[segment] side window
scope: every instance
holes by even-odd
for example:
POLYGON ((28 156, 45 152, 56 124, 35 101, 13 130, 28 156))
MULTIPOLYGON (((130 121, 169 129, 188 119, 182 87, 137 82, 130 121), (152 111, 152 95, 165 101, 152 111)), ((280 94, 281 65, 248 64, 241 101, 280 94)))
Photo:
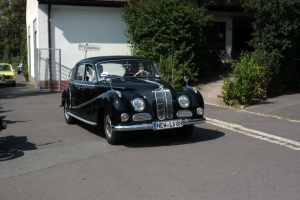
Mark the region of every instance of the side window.
POLYGON ((70 81, 75 79, 76 69, 76 67, 75 67, 70 71, 69 75, 69 79, 70 81))
POLYGON ((102 78, 101 77, 102 72, 103 74, 103 67, 99 62, 97 65, 96 63, 98 77, 102 78))
POLYGON ((82 78, 84 74, 84 65, 82 64, 80 64, 75 67, 76 68, 76 72, 75 79, 78 80, 82 80, 82 78))
POLYGON ((94 66, 90 64, 86 64, 85 67, 86 71, 85 69, 85 81, 95 81, 97 80, 97 76, 96 73, 95 68, 94 66))

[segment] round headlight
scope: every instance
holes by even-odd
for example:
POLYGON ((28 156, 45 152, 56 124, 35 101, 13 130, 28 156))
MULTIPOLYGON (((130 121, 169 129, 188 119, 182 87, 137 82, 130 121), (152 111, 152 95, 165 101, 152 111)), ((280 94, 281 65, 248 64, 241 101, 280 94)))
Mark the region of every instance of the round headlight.
POLYGON ((123 123, 124 122, 128 121, 129 117, 130 116, 126 113, 122 113, 121 115, 121 119, 123 123))
POLYGON ((178 100, 179 103, 182 108, 188 108, 190 105, 190 101, 188 97, 189 96, 183 95, 179 97, 178 100))
POLYGON ((203 108, 199 107, 198 109, 197 107, 197 114, 199 115, 203 115, 204 111, 203 108))
POLYGON ((134 99, 132 103, 135 110, 135 111, 140 112, 144 110, 145 109, 145 105, 146 105, 144 100, 140 98, 135 98, 137 99, 134 99))

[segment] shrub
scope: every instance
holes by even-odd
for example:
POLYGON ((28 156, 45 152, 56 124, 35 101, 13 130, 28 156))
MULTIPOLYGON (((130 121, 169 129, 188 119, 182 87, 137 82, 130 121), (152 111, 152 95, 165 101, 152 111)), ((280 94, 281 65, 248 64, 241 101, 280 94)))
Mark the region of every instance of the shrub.
POLYGON ((240 59, 232 61, 232 73, 230 74, 231 78, 223 77, 222 94, 222 98, 224 103, 228 105, 240 104, 245 105, 251 103, 251 100, 256 99, 265 100, 267 97, 268 73, 265 67, 261 66, 257 64, 257 53, 246 52, 241 54, 240 59))
POLYGON ((257 58, 261 64, 267 68, 270 73, 270 83, 268 87, 268 95, 273 94, 277 95, 286 93, 287 92, 299 91, 300 87, 300 33, 300 0, 291 0, 287 1, 277 0, 268 1, 264 0, 257 0, 253 1, 249 1, 248 7, 254 15, 256 19, 253 25, 254 30, 253 35, 252 45, 257 52, 264 52, 257 55, 261 58, 257 58))
POLYGON ((128 3, 124 9, 123 20, 127 23, 126 35, 131 46, 131 50, 134 55, 138 55, 148 57, 156 62, 166 80, 172 83, 172 67, 173 69, 173 82, 174 88, 184 84, 183 76, 188 75, 191 81, 198 81, 198 73, 200 70, 205 72, 210 70, 208 68, 216 66, 208 63, 219 61, 221 64, 220 59, 206 59, 208 56, 202 52, 207 52, 207 46, 201 43, 201 30, 209 25, 213 20, 211 15, 205 15, 205 8, 196 4, 196 1, 184 0, 154 0, 150 1, 146 0, 135 0, 128 3))

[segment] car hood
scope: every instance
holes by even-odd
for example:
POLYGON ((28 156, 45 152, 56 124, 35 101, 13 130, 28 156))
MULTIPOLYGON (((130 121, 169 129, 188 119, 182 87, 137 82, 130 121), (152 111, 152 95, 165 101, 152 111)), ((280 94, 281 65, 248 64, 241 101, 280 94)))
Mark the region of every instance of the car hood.
POLYGON ((124 78, 126 79, 113 80, 112 85, 113 89, 119 91, 127 96, 132 99, 138 97, 145 99, 148 103, 152 104, 152 103, 155 99, 155 89, 161 88, 168 89, 170 90, 173 95, 175 92, 184 93, 183 89, 176 90, 169 84, 163 80, 161 79, 152 79, 134 78, 130 79, 124 78))
POLYGON ((14 74, 14 72, 10 71, 1 71, 0 74, 2 74, 6 76, 13 76, 14 74))
POLYGON ((163 80, 161 79, 152 79, 134 78, 126 78, 122 79, 116 79, 112 81, 112 85, 116 90, 125 91, 130 91, 135 92, 143 90, 152 91, 156 89, 161 87, 171 89, 169 90, 173 90, 172 86, 163 80))

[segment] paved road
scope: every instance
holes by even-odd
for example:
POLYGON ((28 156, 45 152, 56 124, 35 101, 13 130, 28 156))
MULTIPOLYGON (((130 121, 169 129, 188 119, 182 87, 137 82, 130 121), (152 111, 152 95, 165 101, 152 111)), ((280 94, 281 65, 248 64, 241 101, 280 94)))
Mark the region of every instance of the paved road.
POLYGON ((0 200, 23 199, 38 200, 47 199, 164 199, 299 199, 300 179, 300 172, 299 168, 300 160, 299 151, 247 136, 243 134, 207 123, 197 126, 191 138, 187 139, 178 138, 172 131, 157 132, 147 131, 132 132, 127 134, 123 145, 112 146, 107 143, 102 132, 93 127, 84 124, 72 125, 67 125, 64 121, 62 108, 58 108, 61 93, 49 92, 35 92, 32 87, 23 82, 20 75, 18 79, 17 87, 0 88, 0 117, 8 122, 8 128, 0 133, 0 149, 7 152, 1 157, 0 166, 0 200))

